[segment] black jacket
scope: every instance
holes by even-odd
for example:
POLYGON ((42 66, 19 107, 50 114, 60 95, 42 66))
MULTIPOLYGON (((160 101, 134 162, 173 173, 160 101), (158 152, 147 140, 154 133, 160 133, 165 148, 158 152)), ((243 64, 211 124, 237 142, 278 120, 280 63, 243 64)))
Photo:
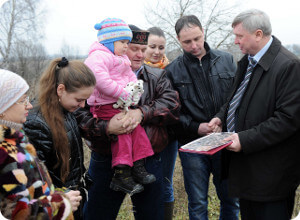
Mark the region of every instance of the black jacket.
POLYGON ((199 137, 198 130, 200 123, 205 122, 209 122, 212 117, 218 112, 221 106, 225 103, 226 99, 230 93, 233 84, 236 68, 232 55, 228 53, 217 50, 213 50, 209 49, 208 44, 205 43, 208 58, 208 72, 203 68, 200 60, 196 57, 186 52, 182 55, 178 57, 170 64, 166 67, 167 75, 174 87, 179 93, 181 105, 180 122, 181 126, 176 129, 178 132, 178 139, 181 144, 184 144, 193 140, 199 137))
POLYGON ((70 150, 71 154, 70 163, 70 171, 67 177, 65 184, 61 181, 60 171, 60 167, 54 168, 57 163, 58 159, 56 152, 53 147, 52 135, 49 127, 45 120, 41 114, 39 107, 35 107, 34 109, 30 110, 27 120, 24 125, 24 130, 30 141, 33 144, 37 151, 38 156, 45 164, 48 169, 53 182, 56 187, 65 187, 78 186, 81 178, 85 170, 83 162, 84 158, 83 151, 83 146, 81 136, 78 128, 76 119, 72 113, 64 111, 65 119, 65 126, 69 143, 70 150))
MULTIPOLYGON (((223 166, 224 170, 229 168, 229 191, 232 196, 255 201, 274 201, 284 199, 297 189, 300 178, 300 159, 299 161, 300 150, 300 60, 285 48, 281 46, 280 41, 274 37, 271 46, 259 61, 253 71, 250 81, 239 106, 236 113, 236 129, 241 143, 242 151, 238 153, 223 151, 224 156, 229 156, 229 163, 223 166)), ((247 55, 245 55, 238 64, 237 76, 233 91, 237 89, 244 77, 248 63, 247 55)), ((221 119, 224 123, 227 115, 228 103, 226 103, 217 115, 221 119)), ((235 92, 233 92, 228 100, 231 100, 235 92)), ((223 123, 224 130, 227 124, 223 123)))
MULTIPOLYGON (((144 114, 144 118, 141 124, 145 130, 155 153, 160 152, 167 146, 169 138, 168 130, 167 126, 178 122, 180 107, 178 94, 172 87, 171 83, 166 77, 166 72, 158 68, 155 68, 145 65, 138 77, 144 81, 144 92, 142 95, 138 106, 144 114)), ((86 109, 80 108, 74 112, 80 129, 83 136, 91 142, 91 149, 102 154, 111 154, 111 148, 110 141, 115 138, 114 134, 109 138, 106 134, 107 121, 93 118, 92 114, 86 109)))

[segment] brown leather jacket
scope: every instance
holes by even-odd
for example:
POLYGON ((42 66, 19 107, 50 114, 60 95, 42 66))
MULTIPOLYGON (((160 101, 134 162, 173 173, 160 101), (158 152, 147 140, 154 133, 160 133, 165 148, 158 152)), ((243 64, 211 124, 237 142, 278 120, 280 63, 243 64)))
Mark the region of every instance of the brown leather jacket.
MULTIPOLYGON (((166 72, 163 70, 145 65, 138 78, 144 80, 144 92, 139 103, 139 107, 142 111, 144 115, 143 121, 141 124, 144 128, 152 145, 153 149, 155 153, 160 152, 167 146, 169 140, 169 136, 167 127, 178 122, 180 107, 178 94, 172 87, 170 82, 166 76, 166 72)), ((115 140, 116 136, 113 135, 107 136, 106 131, 108 121, 94 118, 87 108, 81 108, 74 112, 81 132, 84 138, 85 138, 91 142, 90 148, 95 151, 102 154, 110 154, 110 141, 115 140)))

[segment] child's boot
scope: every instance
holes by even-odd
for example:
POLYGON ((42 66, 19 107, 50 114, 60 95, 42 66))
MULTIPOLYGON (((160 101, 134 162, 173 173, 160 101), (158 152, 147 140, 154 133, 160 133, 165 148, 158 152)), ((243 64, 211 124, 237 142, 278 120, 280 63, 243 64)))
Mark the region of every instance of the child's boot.
POLYGON ((154 175, 147 172, 144 165, 144 159, 140 159, 142 160, 135 161, 132 170, 132 175, 135 181, 136 181, 142 184, 149 184, 155 181, 156 181, 156 177, 154 175))
POLYGON ((124 166, 120 167, 116 166, 115 168, 114 166, 114 175, 111 182, 110 187, 112 189, 116 191, 122 191, 129 194, 130 196, 136 193, 143 191, 144 187, 140 184, 136 183, 133 179, 131 175, 131 168, 128 166, 124 166))

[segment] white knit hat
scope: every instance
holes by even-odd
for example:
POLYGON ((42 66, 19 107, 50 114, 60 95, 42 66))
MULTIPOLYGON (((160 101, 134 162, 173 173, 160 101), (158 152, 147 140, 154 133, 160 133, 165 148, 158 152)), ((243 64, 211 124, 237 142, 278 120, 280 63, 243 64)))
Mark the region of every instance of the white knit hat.
POLYGON ((14 73, 7 70, 1 69, 0 70, 0 114, 7 110, 10 107, 21 98, 21 96, 25 94, 29 88, 29 86, 25 80, 20 76, 14 73))

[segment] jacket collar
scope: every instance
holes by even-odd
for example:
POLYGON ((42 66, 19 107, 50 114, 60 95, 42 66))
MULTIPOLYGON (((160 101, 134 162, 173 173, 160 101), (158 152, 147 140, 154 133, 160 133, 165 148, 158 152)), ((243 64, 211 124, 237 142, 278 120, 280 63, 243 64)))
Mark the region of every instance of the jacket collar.
POLYGON ((268 71, 271 66, 273 61, 278 53, 281 47, 281 43, 277 38, 273 36, 273 41, 271 45, 265 54, 260 60, 258 64, 265 70, 263 71, 268 71))
MULTIPOLYGON (((195 62, 199 62, 199 59, 195 56, 188 52, 184 51, 184 56, 186 56, 190 61, 195 62)), ((206 51, 206 54, 203 56, 205 56, 209 55, 210 57, 210 52, 211 50, 207 42, 204 42, 204 47, 206 51)))
POLYGON ((141 66, 143 67, 140 71, 138 75, 138 79, 141 79, 145 82, 149 81, 148 80, 148 78, 146 74, 143 73, 147 70, 145 70, 147 66, 148 65, 144 64, 141 66))
MULTIPOLYGON (((207 44, 205 41, 204 46, 206 50, 206 55, 204 56, 208 55, 210 59, 210 66, 213 66, 215 63, 220 57, 220 55, 217 50, 214 50, 209 47, 208 42, 207 44)), ((193 55, 185 51, 184 52, 184 56, 182 57, 187 57, 188 60, 192 62, 199 62, 199 59, 193 55)))

